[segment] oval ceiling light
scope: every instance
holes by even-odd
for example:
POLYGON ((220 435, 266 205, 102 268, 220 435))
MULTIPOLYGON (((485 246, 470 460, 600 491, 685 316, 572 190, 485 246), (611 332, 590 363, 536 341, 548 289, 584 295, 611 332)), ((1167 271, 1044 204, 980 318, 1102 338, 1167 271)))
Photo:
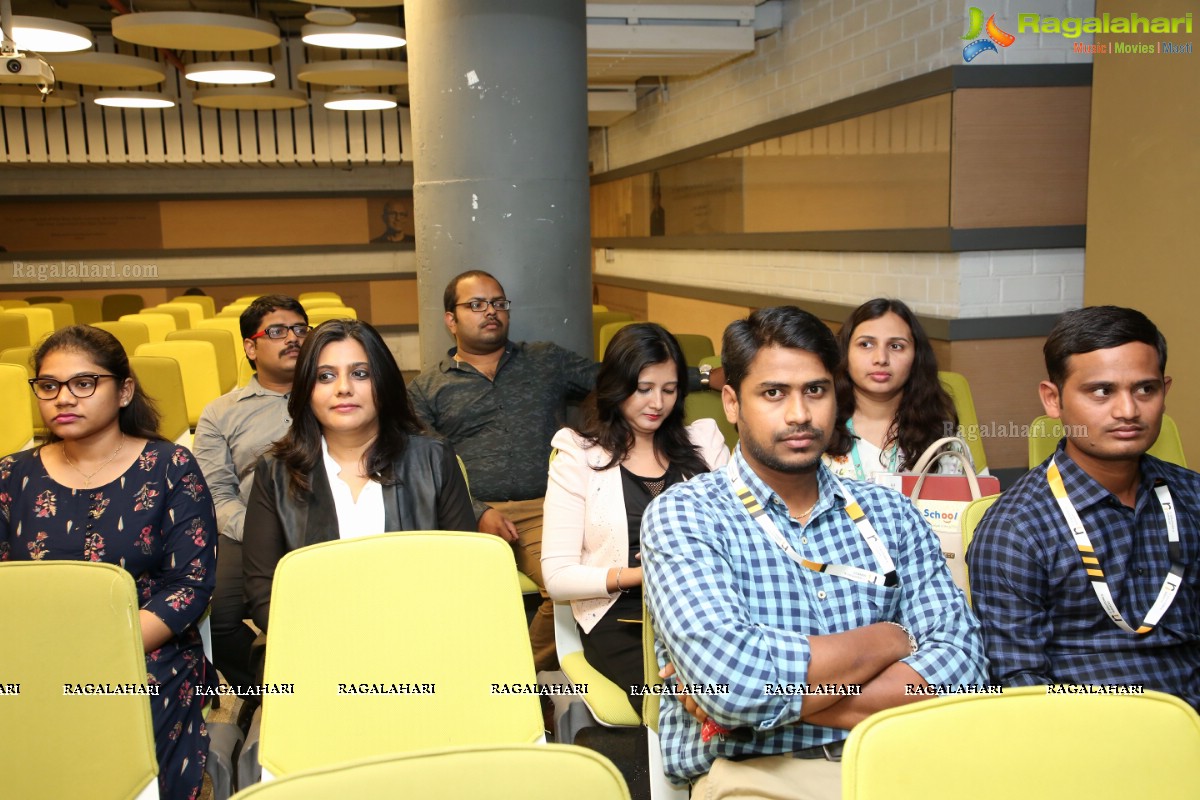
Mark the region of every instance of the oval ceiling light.
POLYGON ((13 41, 19 50, 40 53, 72 52, 90 49, 94 42, 91 32, 84 26, 60 20, 39 17, 15 15, 11 19, 11 30, 13 41))
POLYGON ((166 76, 166 69, 161 63, 148 59, 129 55, 91 52, 56 56, 49 60, 55 71, 56 79, 62 82, 96 86, 119 87, 131 87, 162 83, 166 76))
POLYGON ((0 106, 7 107, 46 108, 63 108, 76 106, 79 102, 76 98, 60 91, 56 91, 48 95, 44 95, 33 86, 13 86, 0 86, 0 106))
POLYGON ((347 59, 304 63, 297 71, 297 78, 303 82, 329 86, 384 86, 407 85, 408 79, 407 63, 398 61, 363 59, 347 59))
POLYGON ((358 111, 387 110, 397 107, 397 101, 393 96, 385 94, 360 92, 330 94, 323 104, 326 109, 344 111, 358 111))
POLYGON ((272 111, 305 107, 309 101, 304 91, 265 87, 222 87, 195 90, 192 97, 194 104, 201 107, 243 111, 272 111))
POLYGON ((307 44, 324 47, 343 49, 385 49, 401 47, 406 44, 405 30, 397 26, 358 22, 350 25, 331 27, 320 25, 304 25, 301 29, 302 40, 307 44))
POLYGON ((353 24, 357 18, 353 13, 344 8, 319 7, 315 6, 304 14, 304 18, 314 24, 337 27, 353 24))
POLYGON ((107 107, 134 109, 160 109, 172 107, 176 105, 174 100, 159 92, 133 91, 107 91, 98 93, 93 100, 95 104, 107 107))
POLYGON ((221 13, 164 11, 160 12, 140 12, 118 15, 112 19, 112 33, 117 39, 134 44, 180 50, 227 52, 275 47, 281 40, 279 28, 272 23, 253 18, 221 13))
POLYGON ((199 83, 223 85, 240 85, 272 82, 276 76, 268 64, 260 64, 252 62, 222 61, 191 64, 185 67, 184 74, 187 79, 199 83))

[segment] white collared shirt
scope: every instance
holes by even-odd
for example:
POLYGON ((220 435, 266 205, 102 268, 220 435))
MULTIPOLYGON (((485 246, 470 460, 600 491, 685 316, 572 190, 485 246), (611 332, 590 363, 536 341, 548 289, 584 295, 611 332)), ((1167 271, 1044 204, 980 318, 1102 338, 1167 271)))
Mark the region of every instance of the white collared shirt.
POLYGON ((346 539, 381 533, 385 532, 385 517, 382 485, 374 480, 369 480, 360 492, 356 503, 353 497, 350 486, 341 478, 341 467, 329 454, 327 443, 322 435, 321 442, 324 467, 327 473, 334 501, 341 539, 346 539))

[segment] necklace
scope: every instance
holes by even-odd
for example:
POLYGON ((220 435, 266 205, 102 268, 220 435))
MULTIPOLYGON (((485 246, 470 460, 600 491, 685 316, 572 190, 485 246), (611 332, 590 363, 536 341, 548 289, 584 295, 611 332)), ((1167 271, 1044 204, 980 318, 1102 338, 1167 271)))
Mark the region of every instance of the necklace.
POLYGON ((819 497, 817 502, 816 502, 805 511, 797 515, 792 515, 793 519, 799 522, 803 522, 812 512, 815 508, 818 501, 819 503, 819 497))
POLYGON ((125 439, 123 432, 121 439, 116 449, 101 466, 90 474, 86 473, 71 461, 65 446, 65 441, 60 443, 63 455, 68 465, 77 471, 84 479, 84 488, 88 488, 93 477, 108 466, 122 450, 125 439))

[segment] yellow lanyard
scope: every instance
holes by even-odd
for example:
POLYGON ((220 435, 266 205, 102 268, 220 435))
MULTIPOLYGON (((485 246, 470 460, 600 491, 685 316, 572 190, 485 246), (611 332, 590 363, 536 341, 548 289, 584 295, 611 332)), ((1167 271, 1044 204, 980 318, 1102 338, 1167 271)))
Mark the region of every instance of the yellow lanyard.
POLYGON ((1047 471, 1047 481, 1071 532, 1090 582, 1105 612, 1116 625, 1126 632, 1143 635, 1153 630, 1173 602, 1183 581, 1183 567, 1177 520, 1170 493, 1165 481, 1156 480, 1154 491, 1165 515, 1168 538, 1168 554, 1171 564, 1159 594, 1141 625, 1135 629, 1127 623, 1114 602, 1103 571, 1082 521, 1067 494, 1059 469, 1053 457, 1047 471))
POLYGON ((870 548, 878 565, 878 572, 857 567, 811 561, 800 556, 783 535, 739 474, 737 465, 734 461, 729 464, 728 473, 733 491, 752 517, 757 521, 769 537, 796 563, 808 569, 859 582, 890 587, 898 586, 898 577, 894 564, 887 549, 859 505, 836 476, 832 476, 839 486, 840 492, 847 502, 844 509, 853 521, 870 548))

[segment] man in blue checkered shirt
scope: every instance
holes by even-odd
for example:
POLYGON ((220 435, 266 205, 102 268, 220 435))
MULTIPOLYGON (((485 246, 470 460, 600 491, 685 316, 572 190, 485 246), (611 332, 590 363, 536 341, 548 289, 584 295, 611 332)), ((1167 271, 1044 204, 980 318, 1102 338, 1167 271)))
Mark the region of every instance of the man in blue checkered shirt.
POLYGON ((666 699, 661 706, 660 735, 665 770, 675 781, 694 781, 693 796, 840 797, 840 748, 851 727, 874 711, 922 699, 939 691, 984 691, 986 667, 978 624, 952 580, 935 535, 902 494, 873 484, 838 480, 820 462, 831 437, 850 435, 837 421, 832 377, 840 355, 832 332, 815 316, 791 306, 759 310, 725 330, 722 359, 728 385, 722 389, 727 417, 738 424, 740 443, 729 469, 700 476, 666 492, 649 507, 641 530, 646 598, 654 621, 659 665, 674 664, 675 679, 692 693, 684 703, 666 699))
POLYGON ((1044 351, 1049 379, 1039 385, 1045 413, 1062 421, 1066 435, 1051 458, 1025 475, 998 500, 978 526, 967 556, 974 607, 981 618, 993 682, 1009 686, 1052 684, 1096 686, 1110 692, 1152 689, 1174 694, 1200 709, 1200 475, 1146 454, 1159 435, 1170 378, 1165 376, 1167 343, 1154 324, 1137 310, 1109 306, 1086 308, 1064 314, 1046 341, 1044 351))

